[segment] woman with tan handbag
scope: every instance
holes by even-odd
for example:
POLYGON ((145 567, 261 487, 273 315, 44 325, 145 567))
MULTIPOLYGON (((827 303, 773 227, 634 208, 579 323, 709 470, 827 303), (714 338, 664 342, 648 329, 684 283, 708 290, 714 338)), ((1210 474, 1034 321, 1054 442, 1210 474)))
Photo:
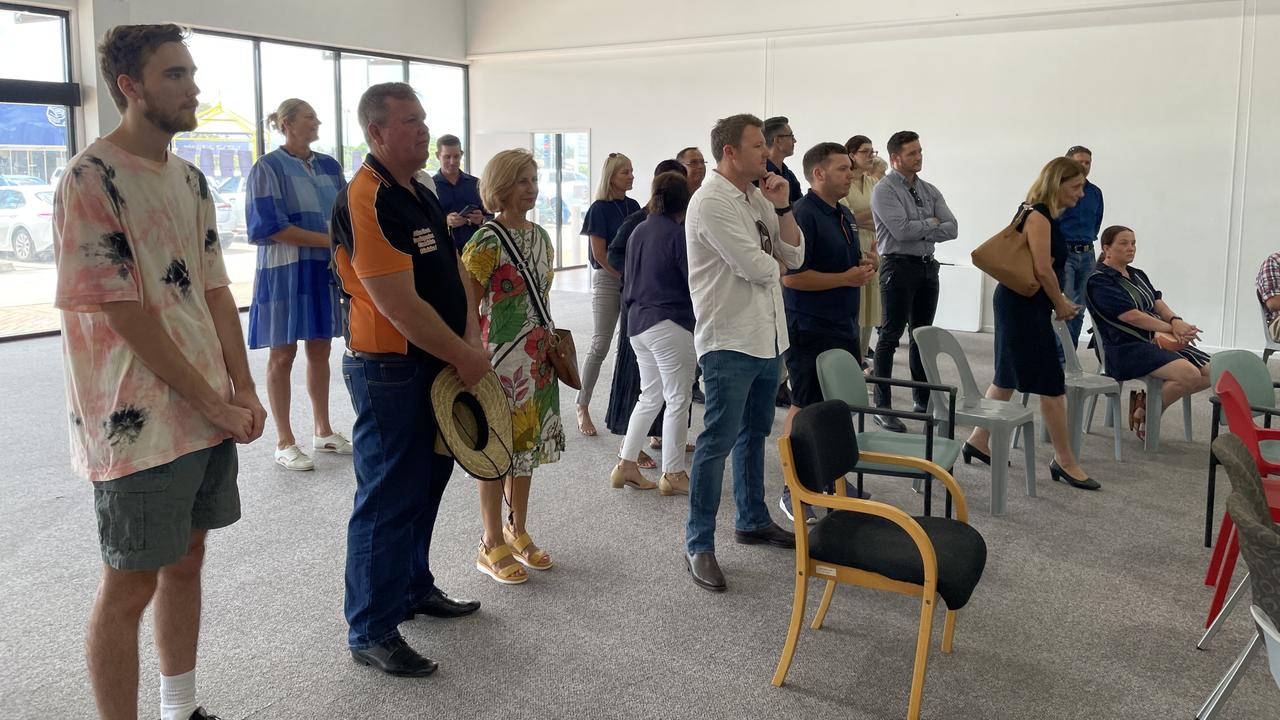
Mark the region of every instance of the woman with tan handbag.
POLYGON ((513 451, 511 474, 501 481, 478 480, 483 534, 475 567, 502 584, 519 584, 529 579, 524 568, 547 570, 553 565, 551 555, 535 544, 525 528, 532 473, 539 466, 556 462, 565 446, 556 369, 550 356, 553 331, 549 310, 550 288, 554 269, 553 246, 545 230, 525 217, 535 204, 538 192, 536 161, 527 150, 505 150, 495 155, 486 166, 479 185, 485 207, 498 213, 495 219, 481 226, 463 248, 461 259, 471 285, 469 296, 478 303, 483 338, 512 410, 513 451), (504 495, 511 509, 504 524, 501 514, 504 495))
MULTIPOLYGON (((1199 336, 1199 329, 1175 314, 1143 271, 1131 265, 1136 253, 1136 240, 1132 229, 1118 225, 1106 228, 1101 235, 1102 258, 1086 286, 1086 295, 1105 354, 1108 375, 1121 382, 1151 374, 1164 379, 1162 409, 1166 409, 1184 396, 1208 389, 1210 382, 1210 356, 1191 345, 1199 336)), ((1145 439, 1145 391, 1130 393, 1130 427, 1141 439, 1145 439)))
MULTIPOLYGON (((1057 347, 1052 322, 1053 317, 1066 321, 1082 310, 1062 293, 1059 276, 1065 266, 1068 250, 1058 226, 1058 218, 1063 210, 1074 205, 1083 195, 1084 169, 1072 159, 1059 157, 1045 165, 1027 195, 1026 202, 1019 210, 1020 230, 1025 236, 1040 289, 1029 297, 1000 284, 994 294, 995 328, 995 377, 985 397, 1009 401, 1015 390, 1039 395, 1043 419, 1053 443, 1055 457, 1049 467, 1052 478, 1080 489, 1098 490, 1100 486, 1080 466, 1071 446, 1067 427, 1064 371, 1057 359, 1057 347)), ((962 449, 965 461, 976 459, 989 464, 989 431, 976 427, 962 449)))

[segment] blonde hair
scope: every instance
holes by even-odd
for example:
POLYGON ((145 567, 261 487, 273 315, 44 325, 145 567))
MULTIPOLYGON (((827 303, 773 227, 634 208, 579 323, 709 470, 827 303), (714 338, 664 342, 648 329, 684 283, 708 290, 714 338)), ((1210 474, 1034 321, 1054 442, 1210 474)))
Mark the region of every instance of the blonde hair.
POLYGON ((486 165, 479 181, 479 189, 484 207, 491 212, 504 211, 502 200, 516 183, 522 171, 528 168, 533 168, 536 175, 537 163, 531 152, 525 149, 511 149, 499 152, 490 159, 486 165))
POLYGON ((1060 187, 1066 182, 1084 174, 1083 168, 1079 163, 1072 159, 1064 157, 1056 157, 1044 166, 1038 177, 1029 190, 1026 197, 1026 203, 1031 204, 1043 203, 1048 207, 1051 217, 1057 218, 1063 210, 1059 202, 1060 187))
POLYGON ((631 161, 628 157, 621 153, 610 153, 604 164, 601 177, 595 200, 608 200, 612 199, 612 178, 623 165, 632 165, 631 161))
POLYGON ((284 123, 293 121, 302 107, 310 105, 307 102, 297 98, 289 98, 280 103, 276 111, 269 114, 266 118, 267 127, 283 134, 284 134, 284 123))

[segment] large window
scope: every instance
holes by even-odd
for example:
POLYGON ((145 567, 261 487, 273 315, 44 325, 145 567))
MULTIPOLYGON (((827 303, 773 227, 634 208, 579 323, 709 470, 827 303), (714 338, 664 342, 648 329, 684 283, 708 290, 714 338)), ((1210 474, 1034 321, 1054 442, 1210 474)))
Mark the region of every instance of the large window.
POLYGON ((79 88, 70 82, 68 19, 66 13, 0 3, 0 336, 22 335, 57 330, 58 318, 52 307, 56 279, 52 263, 52 203, 54 188, 74 150, 73 111, 79 104, 79 88))
MULTIPOLYGON (((467 145, 466 72, 461 66, 425 62, 409 58, 198 31, 187 41, 197 68, 196 81, 201 89, 197 129, 175 136, 172 151, 201 168, 214 189, 219 231, 233 291, 242 307, 250 302, 256 259, 255 247, 247 243, 245 204, 247 175, 261 155, 282 145, 283 137, 265 126, 265 118, 284 100, 295 97, 309 102, 322 122, 313 150, 335 157, 350 178, 367 150, 355 113, 361 93, 373 83, 408 80, 421 96, 434 137, 446 132, 460 136, 467 145)), ((74 110, 79 104, 79 87, 71 83, 67 13, 0 2, 0 191, 0 337, 56 330, 59 318, 51 306, 56 279, 52 263, 52 192, 74 150, 74 110)))

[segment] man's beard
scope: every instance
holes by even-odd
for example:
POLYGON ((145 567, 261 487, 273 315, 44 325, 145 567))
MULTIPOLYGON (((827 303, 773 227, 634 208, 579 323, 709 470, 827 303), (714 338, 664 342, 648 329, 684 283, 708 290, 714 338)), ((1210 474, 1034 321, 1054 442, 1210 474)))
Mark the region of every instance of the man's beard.
POLYGON ((145 104, 144 117, 153 125, 164 132, 174 134, 195 130, 198 125, 194 112, 181 108, 168 113, 161 112, 153 97, 144 90, 143 97, 145 104))

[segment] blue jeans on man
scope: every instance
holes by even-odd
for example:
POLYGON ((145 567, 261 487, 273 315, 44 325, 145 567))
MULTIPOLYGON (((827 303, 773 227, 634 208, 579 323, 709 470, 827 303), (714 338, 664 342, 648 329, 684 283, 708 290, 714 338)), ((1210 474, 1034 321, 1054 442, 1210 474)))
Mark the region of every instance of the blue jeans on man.
POLYGON ((1085 294, 1088 278, 1095 270, 1097 261, 1093 249, 1093 242, 1084 243, 1067 242, 1069 250, 1063 276, 1064 293, 1070 301, 1081 307, 1082 311, 1067 323, 1073 343, 1078 347, 1078 343, 1084 319, 1085 294), (1078 250, 1086 245, 1088 250, 1078 250))
POLYGON ((779 383, 779 357, 759 358, 735 351, 719 350, 706 353, 700 358, 705 396, 704 430, 697 439, 690 475, 689 515, 686 527, 686 549, 688 553, 714 552, 716 519, 722 493, 725 458, 733 455, 733 490, 737 508, 736 529, 745 533, 770 528, 773 523, 764 498, 764 443, 773 426, 775 400, 779 383))
POLYGON ((430 400, 430 387, 440 368, 412 359, 384 361, 348 356, 343 357, 343 375, 357 415, 353 430, 353 457, 357 491, 347 537, 345 614, 349 625, 348 646, 357 650, 379 645, 399 636, 398 626, 412 609, 432 594, 435 587, 429 564, 431 537, 439 505, 453 467, 453 458, 434 453, 437 428, 430 400))

